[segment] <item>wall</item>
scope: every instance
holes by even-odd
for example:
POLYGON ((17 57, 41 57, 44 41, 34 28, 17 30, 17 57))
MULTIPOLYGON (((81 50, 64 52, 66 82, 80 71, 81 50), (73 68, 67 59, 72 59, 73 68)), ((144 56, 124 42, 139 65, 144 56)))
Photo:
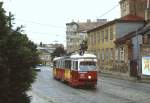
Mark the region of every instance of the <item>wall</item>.
POLYGON ((140 46, 138 45, 142 44, 143 40, 142 42, 142 35, 138 35, 138 37, 136 36, 132 38, 133 50, 133 59, 137 59, 138 56, 140 56, 140 46), (137 40, 138 38, 138 42, 137 40))
POLYGON ((117 23, 116 28, 116 38, 119 38, 129 33, 138 29, 139 28, 143 27, 144 23, 135 23, 131 22, 129 23, 117 23))

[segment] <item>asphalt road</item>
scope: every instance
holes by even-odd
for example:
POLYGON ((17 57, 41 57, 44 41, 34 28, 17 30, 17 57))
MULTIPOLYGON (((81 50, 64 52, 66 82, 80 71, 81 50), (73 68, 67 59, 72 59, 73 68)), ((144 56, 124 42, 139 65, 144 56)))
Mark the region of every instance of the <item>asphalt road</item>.
POLYGON ((58 81, 54 80, 52 76, 52 69, 48 67, 42 67, 42 70, 39 72, 38 73, 36 81, 33 83, 32 88, 32 89, 28 94, 32 96, 32 103, 150 103, 150 84, 139 83, 131 81, 117 79, 104 77, 99 77, 98 84, 96 89, 79 89, 73 88, 68 85, 58 81))

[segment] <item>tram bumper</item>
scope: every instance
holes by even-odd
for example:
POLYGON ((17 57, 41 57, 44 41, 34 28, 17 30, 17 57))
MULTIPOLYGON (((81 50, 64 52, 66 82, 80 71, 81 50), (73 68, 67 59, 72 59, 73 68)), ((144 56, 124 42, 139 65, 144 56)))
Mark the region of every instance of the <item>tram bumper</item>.
POLYGON ((92 77, 94 76, 89 75, 84 77, 81 76, 78 81, 78 84, 81 86, 96 86, 97 84, 97 78, 92 77))

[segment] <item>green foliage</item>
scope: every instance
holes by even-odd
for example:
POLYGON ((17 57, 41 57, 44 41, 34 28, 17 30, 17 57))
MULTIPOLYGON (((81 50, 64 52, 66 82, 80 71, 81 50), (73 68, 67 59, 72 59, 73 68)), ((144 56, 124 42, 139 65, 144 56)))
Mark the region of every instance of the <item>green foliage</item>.
POLYGON ((59 46, 61 47, 57 47, 54 51, 55 52, 51 53, 52 61, 55 57, 59 57, 62 56, 66 54, 66 52, 63 47, 59 46))
POLYGON ((26 92, 30 89, 31 85, 34 81, 36 76, 32 68, 34 68, 39 61, 38 53, 37 52, 36 45, 31 41, 30 41, 26 35, 24 35, 20 32, 21 28, 19 27, 15 30, 10 29, 9 25, 11 18, 6 16, 5 13, 5 12, 2 7, 2 3, 0 3, 0 103, 30 103, 30 99, 26 94, 26 92))

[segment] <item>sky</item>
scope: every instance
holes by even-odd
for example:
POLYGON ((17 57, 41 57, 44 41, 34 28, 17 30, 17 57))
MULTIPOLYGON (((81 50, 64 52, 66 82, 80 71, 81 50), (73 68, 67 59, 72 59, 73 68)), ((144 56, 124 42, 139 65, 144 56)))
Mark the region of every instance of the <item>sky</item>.
POLYGON ((29 39, 38 44, 41 42, 45 44, 56 43, 61 43, 65 45, 66 45, 66 23, 69 23, 73 21, 78 22, 76 21, 82 22, 86 22, 88 18, 92 20, 90 21, 96 21, 96 19, 105 19, 109 20, 109 21, 120 17, 120 10, 119 1, 121 0, 3 0, 4 4, 3 6, 7 13, 10 12, 15 16, 14 24, 16 26, 24 25, 23 31, 24 29, 24 33, 26 33, 29 39))

